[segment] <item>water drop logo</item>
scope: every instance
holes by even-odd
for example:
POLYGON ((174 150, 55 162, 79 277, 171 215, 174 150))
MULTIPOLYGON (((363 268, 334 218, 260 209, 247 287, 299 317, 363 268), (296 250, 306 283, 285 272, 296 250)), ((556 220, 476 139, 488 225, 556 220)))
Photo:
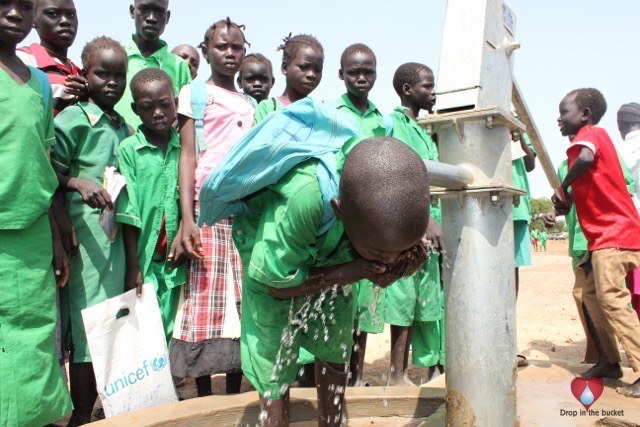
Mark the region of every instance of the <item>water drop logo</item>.
POLYGON ((587 410, 599 399, 603 392, 604 388, 604 384, 600 378, 592 378, 588 380, 577 377, 571 383, 571 390, 574 396, 585 408, 587 410))
POLYGON ((167 360, 164 356, 160 356, 151 360, 150 363, 152 370, 157 372, 162 370, 167 364, 167 360))

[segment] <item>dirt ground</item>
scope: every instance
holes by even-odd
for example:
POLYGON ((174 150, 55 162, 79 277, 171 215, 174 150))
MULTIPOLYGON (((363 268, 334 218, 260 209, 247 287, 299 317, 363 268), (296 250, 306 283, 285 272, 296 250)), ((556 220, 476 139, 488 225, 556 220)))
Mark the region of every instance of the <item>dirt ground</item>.
MULTIPOLYGON (((561 374, 566 376, 569 383, 573 376, 584 369, 580 364, 583 358, 585 349, 585 341, 580 322, 571 293, 573 281, 570 259, 567 254, 567 241, 556 241, 552 240, 548 242, 547 252, 533 252, 533 265, 521 268, 520 277, 520 293, 517 308, 518 351, 529 359, 531 366, 520 371, 520 377, 534 385, 521 387, 519 378, 519 400, 522 390, 534 390, 558 377, 558 372, 548 367, 559 365, 561 374)), ((364 378, 371 386, 386 386, 389 368, 389 332, 387 328, 383 334, 369 335, 364 378)), ((429 386, 444 386, 442 378, 427 385, 427 370, 422 368, 410 367, 410 377, 414 383, 429 386)), ((196 397, 194 380, 187 379, 177 388, 182 399, 189 399, 196 397)), ((636 407, 638 402, 617 396, 613 390, 605 391, 613 400, 612 405, 636 407)), ((528 410, 526 405, 519 404, 522 425, 579 425, 552 422, 548 423, 527 422, 527 416, 521 413, 528 410)), ((214 394, 224 394, 224 376, 214 376, 213 381, 214 394)), ((624 380, 631 381, 636 378, 627 368, 624 380)), ((254 390, 244 378, 242 392, 254 390)), ((609 389, 623 383, 615 382, 617 384, 605 384, 609 389)), ((557 386, 566 394, 565 384, 557 386)), ((624 359, 623 366, 629 366, 624 359)), ((533 414, 536 409, 529 409, 533 414)))

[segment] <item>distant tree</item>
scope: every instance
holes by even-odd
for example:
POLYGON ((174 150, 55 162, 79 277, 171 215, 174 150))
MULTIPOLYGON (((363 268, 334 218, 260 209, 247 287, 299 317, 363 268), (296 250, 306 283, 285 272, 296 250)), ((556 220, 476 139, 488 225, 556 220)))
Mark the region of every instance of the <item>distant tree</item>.
MULTIPOLYGON (((551 200, 548 198, 531 198, 530 200, 532 216, 530 227, 540 230, 544 229, 544 223, 543 218, 545 214, 551 210, 553 206, 551 200)), ((566 224, 563 217, 558 217, 556 224, 553 228, 546 230, 549 232, 566 232, 567 230, 566 224)))

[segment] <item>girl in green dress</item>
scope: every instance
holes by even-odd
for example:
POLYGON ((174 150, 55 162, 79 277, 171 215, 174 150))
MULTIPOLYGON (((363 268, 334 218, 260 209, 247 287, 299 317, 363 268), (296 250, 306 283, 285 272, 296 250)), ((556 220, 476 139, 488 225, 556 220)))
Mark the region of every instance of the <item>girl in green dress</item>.
POLYGON ((99 224, 100 211, 107 207, 113 208, 114 202, 102 185, 106 167, 118 167, 117 152, 119 143, 131 133, 124 120, 113 108, 123 94, 126 84, 127 56, 120 44, 110 38, 100 37, 87 44, 82 52, 82 62, 88 85, 89 101, 67 108, 56 117, 55 128, 57 144, 52 150, 52 164, 58 173, 61 187, 67 190, 65 207, 74 226, 79 246, 78 254, 71 262, 71 275, 69 285, 61 293, 63 337, 71 350, 70 369, 71 396, 75 406, 69 426, 86 424, 91 421, 91 412, 97 396, 96 383, 81 312, 85 308, 92 306, 124 292, 125 256, 121 233, 117 233, 112 243, 99 224))

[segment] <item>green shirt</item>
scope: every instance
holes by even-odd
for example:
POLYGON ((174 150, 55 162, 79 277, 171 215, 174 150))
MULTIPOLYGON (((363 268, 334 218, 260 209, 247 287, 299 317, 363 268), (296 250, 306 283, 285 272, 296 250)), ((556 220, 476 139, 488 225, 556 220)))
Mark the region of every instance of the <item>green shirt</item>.
MULTIPOLYGON (((180 218, 178 186, 178 165, 180 154, 180 140, 176 130, 171 128, 171 138, 165 153, 147 141, 141 127, 134 135, 124 140, 119 146, 118 153, 121 174, 126 178, 127 184, 118 201, 116 221, 138 228, 137 250, 139 265, 145 280, 148 281, 151 273, 150 267, 164 217, 167 240, 167 253, 178 231, 180 218)), ((186 271, 184 267, 171 270, 163 269, 163 276, 169 289, 182 285, 186 280, 186 271)))
MULTIPOLYGON (((530 188, 524 158, 520 158, 512 161, 512 168, 513 186, 520 189, 525 190, 527 194, 525 196, 521 196, 521 200, 519 206, 513 206, 513 220, 525 220, 530 224, 532 213, 530 203, 530 188)), ((521 136, 529 147, 533 150, 532 145, 526 133, 522 133, 521 136)))
POLYGON ((48 211, 53 193, 59 184, 47 156, 46 149, 55 143, 52 112, 50 108, 46 110, 39 79, 33 75, 28 81, 21 85, 15 82, 4 70, 0 70, 0 117, 0 200, 0 229, 22 229, 27 228, 48 211))
POLYGON ((160 40, 161 48, 145 59, 135 42, 135 34, 129 43, 124 47, 128 55, 127 82, 126 89, 122 98, 115 107, 116 111, 122 115, 127 123, 135 130, 141 123, 140 119, 132 110, 131 105, 133 101, 130 89, 130 85, 131 81, 136 74, 143 69, 148 68, 158 68, 163 70, 172 78, 174 91, 174 95, 177 97, 181 88, 191 81, 191 75, 187 63, 181 58, 169 51, 167 45, 164 41, 160 40))
POLYGON ((259 123, 268 115, 273 112, 278 111, 284 108, 284 104, 280 100, 280 99, 275 97, 268 99, 264 100, 258 104, 254 118, 254 125, 259 123))
POLYGON ((546 245, 547 238, 548 236, 547 234, 544 230, 540 232, 539 236, 540 242, 543 244, 541 245, 546 245))
POLYGON ((234 218, 233 231, 234 240, 243 264, 243 285, 265 289, 265 285, 277 288, 287 288, 301 285, 306 279, 310 268, 340 264, 352 260, 355 253, 347 239, 341 222, 337 220, 326 233, 318 237, 317 232, 322 224, 323 206, 319 184, 316 176, 317 160, 310 160, 294 168, 277 183, 252 196, 247 200, 251 213, 234 218))
MULTIPOLYGON (((588 249, 588 242, 581 229, 577 215, 575 205, 573 205, 570 211, 565 217, 568 231, 569 249, 569 256, 573 257, 583 255, 588 249)), ((634 194, 635 182, 625 163, 619 155, 620 161, 628 190, 630 194, 634 194)), ((563 181, 568 173, 568 160, 565 160, 559 164, 558 171, 557 170, 560 181, 563 181)))
MULTIPOLYGON (((393 128, 391 136, 403 142, 413 149, 424 160, 439 161, 437 147, 432 138, 427 134, 425 130, 418 125, 417 122, 406 114, 407 107, 400 106, 395 108, 391 116, 393 123, 393 128)), ((441 212, 440 203, 438 200, 438 205, 431 207, 430 211, 431 217, 441 224, 441 212)))
POLYGON ((351 114, 356 120, 360 126, 361 130, 361 135, 366 138, 377 136, 386 136, 386 129, 383 116, 371 101, 368 102, 368 107, 364 114, 353 105, 347 94, 344 94, 336 103, 337 109, 351 114))

